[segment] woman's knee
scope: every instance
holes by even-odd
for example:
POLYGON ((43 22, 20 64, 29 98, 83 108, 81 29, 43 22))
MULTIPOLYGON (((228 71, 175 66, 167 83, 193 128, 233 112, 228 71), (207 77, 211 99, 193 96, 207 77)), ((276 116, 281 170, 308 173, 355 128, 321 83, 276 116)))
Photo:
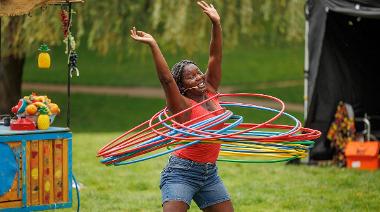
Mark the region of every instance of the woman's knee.
POLYGON ((163 204, 163 211, 166 212, 183 212, 187 211, 189 207, 185 202, 181 201, 168 201, 163 204))
POLYGON ((229 200, 213 205, 212 205, 203 209, 204 212, 232 212, 234 211, 232 203, 230 200, 229 200))

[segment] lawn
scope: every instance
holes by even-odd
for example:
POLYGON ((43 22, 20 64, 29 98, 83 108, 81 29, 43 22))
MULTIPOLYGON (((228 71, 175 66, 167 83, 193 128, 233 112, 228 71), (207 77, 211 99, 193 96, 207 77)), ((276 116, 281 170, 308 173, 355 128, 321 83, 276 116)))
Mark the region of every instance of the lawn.
MULTIPOLYGON (((299 46, 282 48, 280 47, 245 47, 241 46, 234 49, 230 50, 224 52, 223 61, 223 74, 222 85, 227 86, 244 87, 251 87, 261 82, 268 82, 290 80, 303 80, 303 47, 299 46)), ((123 60, 118 60, 116 53, 112 52, 103 57, 83 47, 78 50, 79 57, 78 61, 78 65, 80 72, 80 77, 72 80, 72 84, 93 85, 132 86, 159 86, 154 67, 153 61, 150 54, 143 56, 125 56, 123 60)), ((52 61, 52 67, 50 71, 40 70, 36 67, 36 55, 32 55, 27 58, 24 71, 23 82, 36 82, 65 84, 67 78, 66 74, 67 60, 62 47, 52 47, 51 55, 52 61)), ((208 57, 207 52, 201 52, 189 57, 180 52, 176 54, 167 53, 163 50, 166 55, 167 61, 170 67, 180 60, 187 58, 196 61, 202 70, 206 70, 208 57)), ((135 45, 130 48, 145 48, 141 45, 135 45)))
POLYGON ((257 88, 254 87, 256 86, 250 87, 243 86, 241 87, 234 92, 250 92, 254 91, 256 93, 261 93, 274 96, 283 100, 286 102, 293 103, 303 104, 304 99, 303 98, 303 89, 304 89, 303 85, 293 85, 295 86, 277 87, 257 88))
MULTIPOLYGON (((303 77, 303 48, 300 46, 286 47, 248 47, 240 46, 224 52, 223 63, 223 71, 222 86, 232 86, 235 93, 236 92, 262 93, 276 96, 289 103, 303 103, 303 86, 299 85, 303 77), (275 85, 262 86, 263 84, 286 81, 295 81, 296 85, 291 84, 286 87, 279 87, 275 85), (287 92, 282 91, 286 89, 287 92)), ((83 47, 79 49, 79 63, 80 77, 72 77, 71 84, 98 86, 139 86, 158 87, 160 86, 156 75, 154 66, 151 56, 148 54, 142 57, 136 56, 125 56, 123 60, 119 60, 115 52, 111 52, 105 56, 101 56, 83 47)), ((36 55, 29 56, 26 61, 23 78, 23 82, 35 82, 49 84, 65 84, 67 79, 66 68, 67 59, 65 55, 62 47, 52 47, 51 55, 52 61, 52 66, 51 70, 39 70, 36 66, 36 55)), ((195 60, 203 71, 206 67, 208 57, 206 52, 202 52, 194 55, 189 59, 195 60)), ((182 52, 175 54, 167 53, 167 60, 170 66, 182 59, 186 58, 182 52)))
MULTIPOLYGON (((107 167, 101 164, 96 156, 96 152, 109 141, 133 126, 150 117, 163 106, 165 100, 112 96, 104 96, 77 94, 72 94, 72 101, 73 165, 74 175, 83 186, 80 192, 82 211, 161 211, 160 192, 158 186, 160 173, 166 162, 167 156, 127 166, 107 167)), ((378 211, 380 198, 380 171, 372 172, 352 170, 333 167, 295 166, 281 164, 234 164, 220 162, 219 171, 231 195, 236 211, 364 211, 378 211)), ((261 122, 274 114, 252 111, 244 109, 235 109, 235 113, 245 115, 247 122, 261 122)), ((48 96, 65 110, 65 95, 52 93, 48 96)), ((66 116, 63 114, 57 118, 55 125, 65 126, 66 116)), ((61 211, 75 211, 77 202, 74 191, 73 208, 61 211)), ((189 211, 199 211, 194 203, 189 211)), ((282 123, 289 123, 288 119, 282 119, 282 123)), ((298 117, 302 117, 302 114, 294 113, 298 117)), ((26 95, 30 91, 25 91, 26 95)))
MULTIPOLYGON (((230 193, 236 211, 379 211, 380 191, 380 171, 374 172, 352 170, 333 167, 296 166, 280 164, 243 164, 219 163, 219 172, 230 193)), ((73 158, 74 162, 73 171, 77 179, 83 186, 80 192, 82 211, 161 211, 160 192, 158 187, 160 172, 167 160, 167 156, 152 160, 126 166, 112 167, 107 167, 101 164, 95 156, 98 149, 112 139, 123 132, 116 132, 112 133, 73 133, 73 158)), ((62 211, 75 211, 77 202, 74 194, 74 205, 72 209, 66 209, 62 211)), ((190 211, 198 211, 197 206, 193 203, 190 211)))
MULTIPOLYGON (((73 132, 105 132, 124 131, 148 119, 161 109, 165 106, 165 100, 161 99, 157 99, 123 96, 103 95, 81 94, 71 94, 71 106, 70 127, 73 132)), ((247 109, 234 107, 228 108, 233 111, 235 114, 244 116, 245 122, 256 123, 260 123, 267 120, 277 114, 276 113, 253 109, 247 109)), ((66 126, 67 116, 67 96, 60 93, 40 93, 40 95, 48 95, 49 98, 60 106, 62 113, 56 117, 54 125, 57 126, 66 126)), ((293 124, 290 118, 282 117, 275 123, 284 124, 293 124)), ((303 114, 298 112, 288 112, 302 121, 303 114)), ((24 91, 22 95, 29 95, 32 91, 24 91)), ((255 103, 253 99, 251 103, 255 103)))
MULTIPOLYGON (((161 211, 160 192, 158 186, 160 173, 166 162, 167 156, 127 166, 109 167, 103 166, 95 156, 98 149, 123 132, 149 118, 166 104, 164 100, 122 96, 72 94, 71 129, 73 133, 73 172, 79 182, 83 185, 81 191, 81 211, 161 211)), ((296 166, 281 164, 245 164, 219 163, 219 171, 231 195, 236 211, 380 211, 380 172, 359 171, 334 167, 296 166)), ((239 91, 266 93, 278 96, 289 102, 302 102, 302 85, 283 87, 261 87, 256 85, 261 83, 292 80, 298 81, 302 80, 303 74, 302 47, 282 48, 267 48, 263 47, 251 48, 238 47, 234 50, 224 52, 224 67, 223 85, 233 86, 239 91)), ((82 76, 73 79, 73 84, 128 86, 159 86, 150 56, 146 56, 142 59, 130 56, 118 63, 116 54, 112 52, 104 58, 82 48, 79 52, 79 66, 82 76)), ((53 71, 40 71, 35 68, 35 55, 28 58, 25 70, 24 81, 62 84, 66 82, 65 58, 61 48, 52 48, 53 71)), ((246 122, 262 122, 273 116, 273 113, 244 109, 233 109, 234 113, 243 115, 246 122)), ((66 96, 58 93, 47 93, 49 97, 60 105, 63 112, 56 120, 54 126, 66 126, 66 96)), ((201 53, 191 57, 204 68, 207 61, 207 54, 201 53)), ((182 58, 180 55, 166 54, 170 65, 182 58)), ((73 208, 61 211, 76 211, 76 202, 74 194, 73 208)), ((279 123, 292 123, 286 118, 282 118, 279 123)), ((302 113, 290 113, 302 120, 302 113)), ((198 211, 194 202, 189 211, 198 211)), ((24 91, 25 96, 31 91, 24 91)))

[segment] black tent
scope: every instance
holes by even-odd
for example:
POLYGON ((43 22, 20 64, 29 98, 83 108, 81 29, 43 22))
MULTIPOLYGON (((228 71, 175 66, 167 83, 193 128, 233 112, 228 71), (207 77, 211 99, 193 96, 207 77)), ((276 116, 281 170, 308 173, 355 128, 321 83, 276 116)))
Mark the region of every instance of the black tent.
MULTIPOLYGON (((306 126, 312 128, 320 130, 323 134, 316 142, 315 146, 310 153, 310 160, 327 160, 332 158, 332 150, 329 142, 326 138, 326 134, 333 119, 339 100, 353 105, 355 117, 362 117, 366 114, 371 117, 380 116, 380 0, 307 0, 305 10, 306 15, 305 58, 305 101, 306 126)), ((372 122, 372 129, 380 129, 380 124, 372 122)))

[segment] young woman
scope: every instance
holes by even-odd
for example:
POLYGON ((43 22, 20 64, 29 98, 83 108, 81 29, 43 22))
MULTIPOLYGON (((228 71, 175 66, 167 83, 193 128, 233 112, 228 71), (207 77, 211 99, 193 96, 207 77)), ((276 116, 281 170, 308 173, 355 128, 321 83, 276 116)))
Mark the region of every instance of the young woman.
MULTIPOLYGON (((170 157, 169 162, 162 172, 160 187, 162 195, 163 211, 188 211, 192 198, 203 211, 222 211, 224 212, 233 211, 233 207, 226 189, 217 173, 216 161, 220 150, 220 144, 197 144, 175 151, 170 157)), ((197 4, 212 22, 212 30, 209 54, 208 69, 204 75, 193 61, 183 60, 174 65, 171 72, 165 60, 156 41, 150 34, 140 31, 136 31, 135 26, 131 31, 131 37, 135 40, 149 45, 151 49, 156 68, 157 74, 165 93, 168 108, 171 113, 175 114, 188 108, 216 94, 221 80, 222 46, 222 31, 220 21, 220 16, 212 4, 208 4, 203 1, 197 2, 197 4)), ((211 100, 177 117, 176 121, 183 123, 221 108, 219 104, 218 100, 211 100)), ((206 118, 212 117, 216 115, 209 114, 206 118)))

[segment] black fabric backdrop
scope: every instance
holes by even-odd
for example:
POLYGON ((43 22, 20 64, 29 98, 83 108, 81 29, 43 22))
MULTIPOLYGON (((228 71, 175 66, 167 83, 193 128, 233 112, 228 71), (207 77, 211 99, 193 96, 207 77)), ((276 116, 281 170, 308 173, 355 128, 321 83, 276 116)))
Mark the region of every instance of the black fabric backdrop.
MULTIPOLYGON (((332 150, 329 142, 326 138, 326 134, 333 119, 336 108, 339 101, 343 101, 352 105, 355 113, 355 117, 363 117, 365 112, 370 116, 380 116, 380 18, 380 1, 361 0, 357 1, 317 0, 308 0, 307 5, 308 12, 305 14, 309 22, 308 46, 309 50, 309 63, 308 94, 309 100, 307 121, 305 125, 310 128, 319 129, 323 134, 316 142, 315 147, 310 151, 310 160, 324 160, 332 158, 332 150)), ((371 122, 373 129, 380 129, 380 123, 371 122)))

